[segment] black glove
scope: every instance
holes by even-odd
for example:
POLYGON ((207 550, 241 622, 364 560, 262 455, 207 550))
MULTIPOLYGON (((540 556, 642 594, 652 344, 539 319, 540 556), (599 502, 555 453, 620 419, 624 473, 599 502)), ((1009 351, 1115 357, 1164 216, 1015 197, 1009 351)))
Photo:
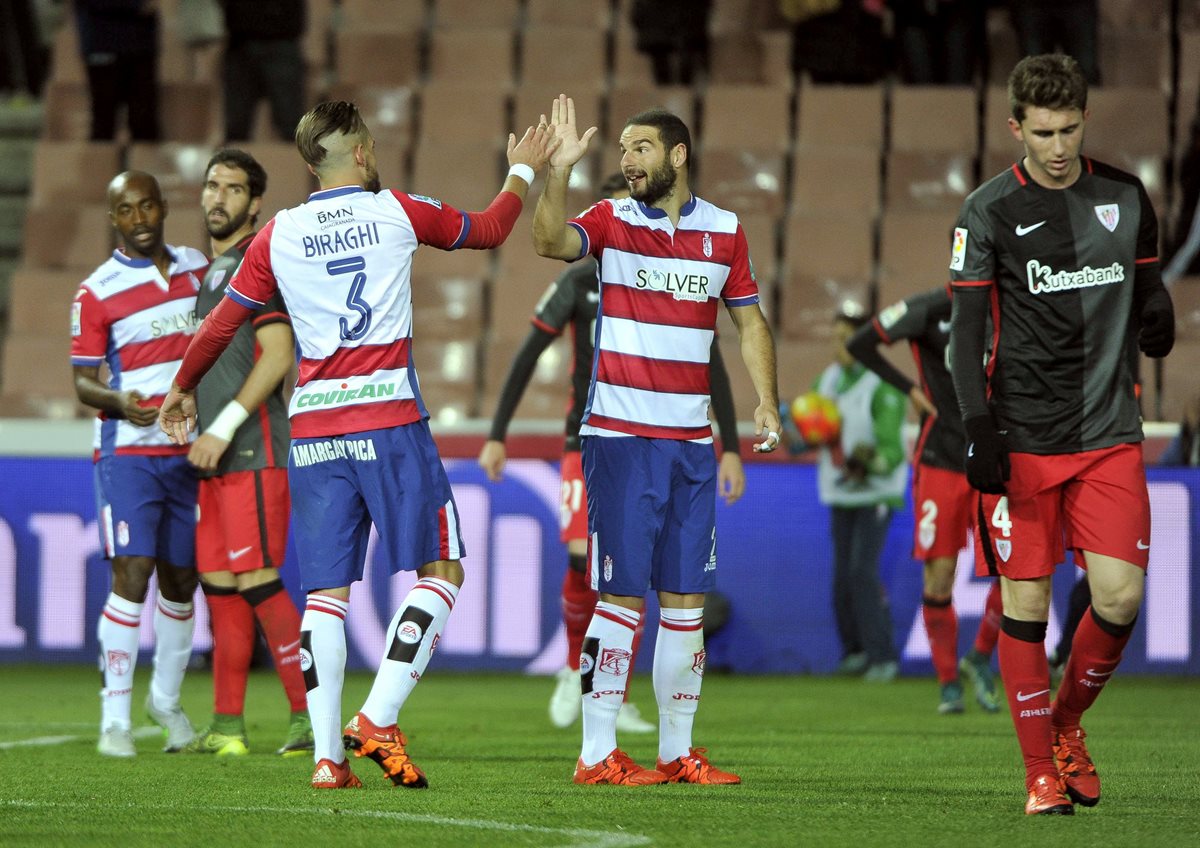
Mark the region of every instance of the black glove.
POLYGON ((1005 482, 1010 478, 1010 464, 1008 452, 1003 436, 998 432, 990 414, 984 414, 965 420, 967 446, 964 467, 968 481, 973 488, 981 492, 991 494, 1006 494, 1005 482))
POLYGON ((1172 301, 1165 288, 1160 287, 1147 297, 1140 310, 1140 330, 1138 338, 1139 349, 1147 356, 1155 358, 1165 357, 1173 347, 1175 331, 1175 322, 1172 301))

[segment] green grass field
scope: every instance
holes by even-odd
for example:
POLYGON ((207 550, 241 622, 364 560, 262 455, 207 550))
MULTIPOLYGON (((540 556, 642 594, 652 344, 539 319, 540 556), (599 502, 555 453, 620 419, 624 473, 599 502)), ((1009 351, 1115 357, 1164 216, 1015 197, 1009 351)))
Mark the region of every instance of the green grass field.
MULTIPOLYGON (((0 845, 5 846, 358 846, 477 846, 731 846, 944 845, 961 847, 1200 845, 1200 683, 1193 680, 1127 677, 1115 680, 1085 724, 1105 788, 1102 804, 1069 817, 1025 818, 1019 757, 1009 718, 972 709, 962 716, 937 716, 933 680, 902 680, 890 686, 808 677, 709 677, 698 721, 696 743, 708 746, 714 763, 742 774, 742 786, 576 787, 569 780, 578 748, 578 728, 554 730, 544 715, 552 681, 518 676, 430 674, 407 704, 401 725, 432 786, 423 792, 393 788, 369 760, 352 761, 366 789, 321 793, 308 788, 311 760, 274 757, 286 725, 286 706, 274 674, 257 671, 250 680, 247 719, 252 755, 235 759, 161 754, 161 736, 144 735, 135 761, 114 761, 95 754, 98 677, 91 668, 49 666, 0 668, 4 709, 0 716, 0 845)), ((183 705, 199 725, 211 709, 209 674, 190 673, 183 705)), ((626 736, 622 744, 640 763, 654 762, 657 741, 651 736, 626 736)), ((347 679, 345 706, 351 712, 364 698, 371 679, 357 673, 347 679)), ((638 676, 632 687, 645 714, 654 712, 649 678, 638 676)), ((139 672, 134 704, 143 699, 149 677, 139 672)))

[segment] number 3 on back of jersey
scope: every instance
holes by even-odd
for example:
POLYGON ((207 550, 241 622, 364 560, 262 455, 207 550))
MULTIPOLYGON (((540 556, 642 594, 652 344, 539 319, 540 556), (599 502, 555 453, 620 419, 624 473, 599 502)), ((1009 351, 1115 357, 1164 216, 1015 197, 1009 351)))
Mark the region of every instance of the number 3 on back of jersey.
POLYGON ((346 305, 356 316, 339 318, 340 334, 342 339, 350 341, 360 340, 368 333, 372 315, 372 308, 362 298, 362 293, 366 283, 365 260, 360 255, 331 261, 326 264, 327 273, 332 276, 354 274, 347 294, 346 305))

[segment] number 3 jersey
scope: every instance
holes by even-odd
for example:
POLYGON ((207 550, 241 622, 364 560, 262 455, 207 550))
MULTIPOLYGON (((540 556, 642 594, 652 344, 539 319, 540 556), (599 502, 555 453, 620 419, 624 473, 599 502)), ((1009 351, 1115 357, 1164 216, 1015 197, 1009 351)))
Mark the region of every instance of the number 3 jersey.
POLYGON ((319 190, 300 206, 279 212, 252 242, 228 289, 228 296, 243 306, 259 310, 277 290, 283 294, 299 347, 299 377, 289 406, 293 439, 340 435, 408 424, 428 416, 420 395, 412 355, 411 265, 417 246, 426 244, 448 250, 462 246, 470 230, 470 219, 463 212, 432 198, 386 190, 375 194, 354 186, 319 190))

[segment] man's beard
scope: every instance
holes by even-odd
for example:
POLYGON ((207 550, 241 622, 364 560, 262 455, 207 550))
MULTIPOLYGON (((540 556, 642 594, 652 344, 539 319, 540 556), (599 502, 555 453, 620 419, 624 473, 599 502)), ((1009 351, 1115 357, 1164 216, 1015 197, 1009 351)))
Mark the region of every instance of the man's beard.
POLYGON ((373 170, 367 174, 367 179, 364 187, 368 192, 377 193, 381 191, 382 187, 379 175, 377 170, 373 170))
POLYGON ((651 172, 647 173, 644 186, 640 193, 631 191, 631 196, 650 207, 673 192, 677 178, 677 173, 667 160, 660 167, 651 172))
POLYGON ((247 209, 240 216, 232 217, 226 212, 226 219, 224 223, 216 223, 210 217, 206 216, 206 226, 210 237, 220 240, 226 238, 241 229, 249 219, 249 213, 247 209))

